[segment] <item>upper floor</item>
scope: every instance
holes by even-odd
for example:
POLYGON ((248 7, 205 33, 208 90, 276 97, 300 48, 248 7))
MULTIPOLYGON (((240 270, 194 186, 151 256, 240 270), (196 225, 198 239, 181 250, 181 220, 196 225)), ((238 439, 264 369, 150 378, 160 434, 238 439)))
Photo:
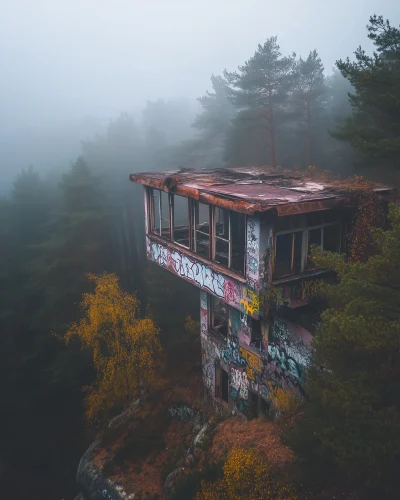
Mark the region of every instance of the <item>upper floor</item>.
MULTIPOLYGON (((270 283, 282 286, 295 307, 297 298, 296 285, 326 271, 315 268, 310 258, 310 245, 319 245, 322 249, 337 252, 345 251, 348 230, 353 208, 349 202, 345 189, 337 184, 312 180, 299 173, 285 174, 258 169, 241 168, 237 169, 197 170, 185 169, 169 172, 153 172, 131 175, 130 180, 145 185, 145 201, 147 252, 149 258, 247 314, 258 318, 262 313, 260 296, 270 283)), ((390 198, 391 188, 376 186, 375 190, 383 200, 390 198)))

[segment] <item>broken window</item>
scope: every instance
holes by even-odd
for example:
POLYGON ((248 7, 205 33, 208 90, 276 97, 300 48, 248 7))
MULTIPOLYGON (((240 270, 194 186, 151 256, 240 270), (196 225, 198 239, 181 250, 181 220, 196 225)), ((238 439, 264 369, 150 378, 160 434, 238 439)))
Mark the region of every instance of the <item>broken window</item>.
POLYGON ((178 195, 173 195, 172 200, 172 210, 173 232, 173 241, 187 248, 190 248, 190 221, 191 205, 189 199, 178 195))
POLYGON ((303 231, 299 231, 280 234, 276 235, 275 240, 275 261, 273 277, 274 279, 298 273, 302 271, 302 257, 303 235, 303 231))
POLYGON ((154 189, 150 191, 150 202, 149 206, 150 220, 150 231, 155 234, 156 234, 165 238, 169 238, 170 234, 169 209, 169 196, 166 192, 154 189))
POLYGON ((215 297, 211 296, 210 299, 211 313, 209 316, 211 321, 210 328, 219 333, 226 338, 228 333, 229 311, 229 306, 221 300, 215 297))
POLYGON ((192 248, 196 253, 205 257, 206 258, 210 258, 210 219, 211 217, 210 206, 205 204, 194 201, 193 204, 193 212, 192 235, 192 248))
POLYGON ((218 207, 214 207, 213 238, 213 248, 212 257, 214 261, 226 267, 234 270, 243 274, 244 273, 245 243, 245 218, 244 214, 229 211, 218 207))

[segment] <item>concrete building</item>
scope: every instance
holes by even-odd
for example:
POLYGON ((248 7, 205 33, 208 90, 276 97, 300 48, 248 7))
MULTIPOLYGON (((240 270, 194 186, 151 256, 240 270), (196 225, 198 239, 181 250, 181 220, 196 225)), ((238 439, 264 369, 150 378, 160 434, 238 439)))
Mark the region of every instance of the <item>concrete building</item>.
MULTIPOLYGON (((315 244, 326 250, 340 252, 346 249, 346 237, 354 208, 343 182, 323 180, 297 172, 282 173, 261 168, 237 168, 233 169, 203 170, 183 169, 176 171, 153 172, 131 175, 130 180, 145 186, 146 245, 148 259, 200 288, 201 341, 204 381, 207 397, 222 411, 237 411, 249 416, 256 415, 267 408, 271 387, 277 386, 302 392, 302 376, 308 362, 312 338, 308 294, 318 279, 327 279, 333 274, 328 270, 315 268, 309 258, 310 245, 315 244), (272 296, 278 297, 280 307, 270 307, 272 296)), ((389 200, 392 189, 377 185, 374 189, 384 205, 389 200)))

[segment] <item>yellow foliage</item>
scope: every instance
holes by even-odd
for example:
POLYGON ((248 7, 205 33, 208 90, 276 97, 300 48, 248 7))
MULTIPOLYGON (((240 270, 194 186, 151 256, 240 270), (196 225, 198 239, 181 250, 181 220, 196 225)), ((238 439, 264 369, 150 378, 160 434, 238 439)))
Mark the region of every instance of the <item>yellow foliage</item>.
POLYGON ((117 275, 106 273, 100 276, 87 275, 95 285, 95 292, 84 294, 81 304, 84 315, 79 322, 72 324, 65 336, 67 346, 76 336, 80 340, 82 349, 91 349, 93 361, 97 376, 95 383, 91 386, 83 388, 87 391, 86 401, 86 415, 89 421, 102 420, 108 417, 112 408, 118 405, 123 407, 134 397, 140 397, 144 388, 154 386, 157 381, 157 371, 161 366, 161 345, 159 339, 159 330, 151 318, 139 318, 139 303, 136 297, 120 290, 117 275))
POLYGON ((250 449, 243 449, 233 448, 229 453, 223 469, 224 474, 223 478, 212 483, 207 483, 203 481, 201 484, 201 491, 196 495, 195 500, 237 500, 241 499, 262 500, 297 500, 297 496, 292 486, 287 483, 281 483, 276 480, 274 473, 269 464, 260 456, 256 450, 250 449))
POLYGON ((291 390, 286 390, 274 385, 270 382, 268 383, 269 393, 269 397, 271 401, 273 407, 280 415, 281 413, 285 414, 294 412, 298 408, 300 401, 300 397, 296 393, 291 390))

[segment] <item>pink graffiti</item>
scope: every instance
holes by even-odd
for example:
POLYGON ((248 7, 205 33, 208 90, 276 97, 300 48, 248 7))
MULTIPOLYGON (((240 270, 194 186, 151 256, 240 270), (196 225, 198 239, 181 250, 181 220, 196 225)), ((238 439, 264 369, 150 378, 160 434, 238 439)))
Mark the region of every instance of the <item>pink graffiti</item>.
POLYGON ((230 281, 226 280, 224 284, 224 297, 227 302, 235 303, 235 288, 234 284, 230 281))

